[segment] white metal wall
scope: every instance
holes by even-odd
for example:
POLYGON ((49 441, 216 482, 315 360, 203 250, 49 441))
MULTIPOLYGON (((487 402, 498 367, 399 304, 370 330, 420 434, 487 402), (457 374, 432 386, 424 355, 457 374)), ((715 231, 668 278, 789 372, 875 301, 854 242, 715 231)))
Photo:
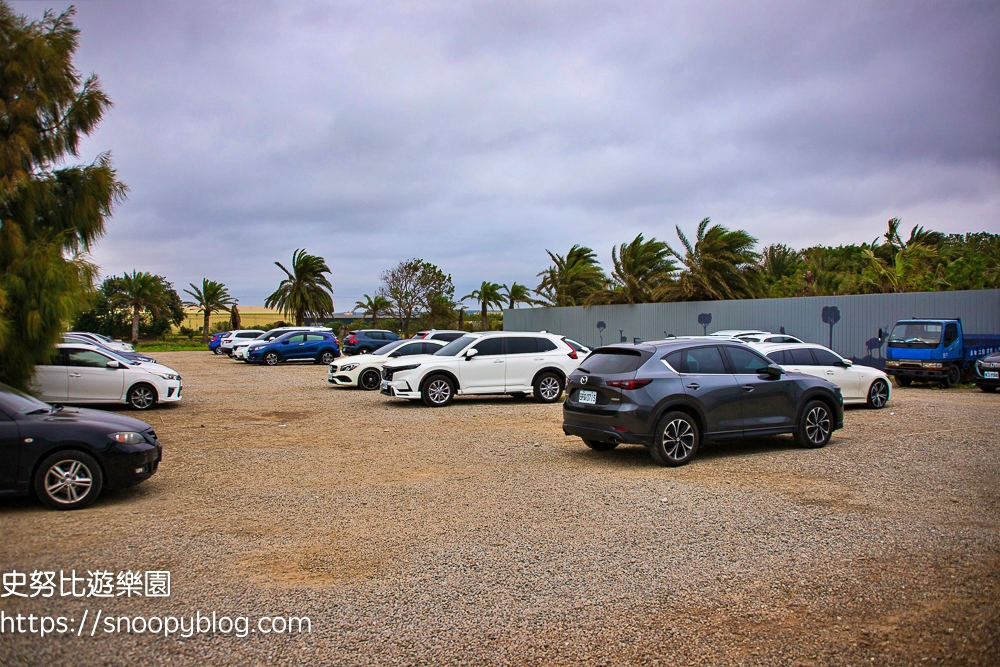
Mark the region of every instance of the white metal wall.
POLYGON ((645 340, 659 339, 669 335, 700 335, 726 329, 758 329, 775 332, 783 331, 807 341, 830 346, 840 354, 857 362, 881 367, 885 343, 877 338, 880 327, 887 334, 897 320, 915 317, 934 318, 961 318, 966 333, 1000 335, 1000 290, 966 291, 815 297, 580 307, 508 309, 504 311, 504 329, 514 331, 547 331, 567 336, 591 346, 641 338, 645 340), (597 328, 598 323, 604 323, 603 331, 597 328))

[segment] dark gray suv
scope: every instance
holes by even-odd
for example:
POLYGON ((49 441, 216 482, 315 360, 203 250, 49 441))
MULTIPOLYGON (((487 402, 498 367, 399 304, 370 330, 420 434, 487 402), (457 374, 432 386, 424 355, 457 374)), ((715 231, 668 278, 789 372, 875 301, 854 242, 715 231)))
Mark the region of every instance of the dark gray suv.
POLYGON ((843 428, 843 400, 839 387, 823 379, 787 372, 744 344, 708 338, 686 338, 627 345, 618 345, 596 348, 567 380, 563 428, 565 434, 580 436, 590 448, 609 451, 623 442, 646 445, 657 464, 672 466, 688 463, 704 440, 793 433, 799 445, 815 448, 826 445, 835 429, 843 428))

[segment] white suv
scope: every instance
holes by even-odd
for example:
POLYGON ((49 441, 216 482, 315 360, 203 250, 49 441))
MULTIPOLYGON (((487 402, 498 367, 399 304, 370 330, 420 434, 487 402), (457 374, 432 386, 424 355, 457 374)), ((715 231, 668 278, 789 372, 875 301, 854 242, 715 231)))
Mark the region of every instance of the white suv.
POLYGON ((216 354, 232 354, 233 348, 237 343, 248 342, 256 338, 265 332, 261 330, 235 330, 223 337, 215 351, 216 354))
POLYGON ((552 403, 561 397, 566 377, 576 369, 581 360, 580 355, 557 335, 538 332, 484 332, 467 334, 449 343, 434 354, 393 359, 382 367, 381 394, 415 400, 422 399, 427 406, 441 407, 450 403, 455 395, 486 394, 505 394, 523 395, 531 391, 539 402, 552 403))

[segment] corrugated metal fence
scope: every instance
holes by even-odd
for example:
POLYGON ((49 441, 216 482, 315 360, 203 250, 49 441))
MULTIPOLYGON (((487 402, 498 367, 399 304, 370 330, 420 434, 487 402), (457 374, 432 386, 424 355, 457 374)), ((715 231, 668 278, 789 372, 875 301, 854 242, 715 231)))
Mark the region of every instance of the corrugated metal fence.
POLYGON ((567 336, 587 345, 595 346, 640 338, 646 340, 660 339, 669 335, 700 335, 726 329, 757 329, 774 332, 785 332, 807 341, 826 345, 856 362, 881 367, 885 340, 878 337, 880 327, 887 336, 896 320, 916 317, 933 318, 962 318, 964 332, 971 334, 1000 334, 1000 290, 965 291, 814 297, 555 308, 531 308, 504 310, 504 329, 514 331, 547 331, 567 336))

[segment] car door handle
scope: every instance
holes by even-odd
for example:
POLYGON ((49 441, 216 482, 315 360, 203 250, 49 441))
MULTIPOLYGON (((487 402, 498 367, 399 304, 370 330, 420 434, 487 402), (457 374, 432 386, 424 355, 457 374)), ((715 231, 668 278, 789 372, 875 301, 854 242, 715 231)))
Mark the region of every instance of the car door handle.
POLYGON ((494 363, 500 364, 498 363, 504 363, 504 360, 500 359, 496 359, 498 360, 494 360, 494 363))
POLYGON ((73 377, 77 378, 81 377, 81 374, 77 373, 71 373, 70 372, 69 377, 73 377))
POLYGON ((747 392, 753 392, 755 388, 751 385, 744 385, 743 384, 742 389, 747 392))
POLYGON ((691 389, 696 390, 700 388, 700 385, 696 383, 691 383, 686 386, 691 389))
POLYGON ((829 371, 826 371, 826 374, 832 376, 835 374, 833 373, 835 372, 827 370, 829 371))

